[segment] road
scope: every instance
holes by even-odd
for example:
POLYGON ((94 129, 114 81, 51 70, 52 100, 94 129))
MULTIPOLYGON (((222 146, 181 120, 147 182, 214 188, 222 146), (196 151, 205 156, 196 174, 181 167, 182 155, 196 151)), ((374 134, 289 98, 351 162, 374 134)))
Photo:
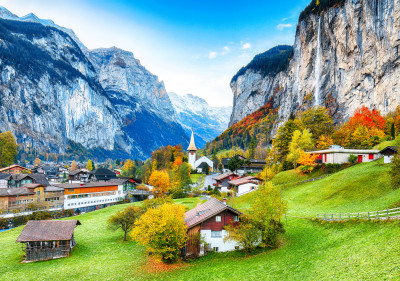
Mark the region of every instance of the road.
POLYGON ((203 187, 199 188, 202 190, 206 190, 208 187, 209 185, 211 188, 215 188, 213 186, 213 178, 217 176, 219 174, 215 173, 213 174, 211 174, 205 177, 204 182, 204 183, 203 187))

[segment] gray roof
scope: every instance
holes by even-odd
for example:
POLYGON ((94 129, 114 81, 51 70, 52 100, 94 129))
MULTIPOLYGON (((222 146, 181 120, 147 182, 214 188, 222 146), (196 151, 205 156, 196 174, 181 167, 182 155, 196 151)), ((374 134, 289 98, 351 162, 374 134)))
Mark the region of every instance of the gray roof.
POLYGON ((185 213, 185 222, 188 229, 189 229, 199 224, 220 213, 225 210, 229 210, 239 215, 242 213, 235 209, 234 209, 215 198, 211 198, 206 202, 185 213))
POLYGON ((33 195, 34 193, 27 188, 21 187, 17 188, 0 188, 0 197, 16 196, 27 195, 33 195))
POLYGON ((19 236, 16 241, 19 242, 24 242, 47 241, 52 241, 69 240, 72 238, 76 225, 82 224, 77 220, 40 220, 34 221, 30 220, 26 225, 19 236))
POLYGON ((117 183, 113 182, 91 182, 89 183, 73 183, 57 184, 53 184, 53 186, 59 187, 64 189, 73 188, 78 188, 95 187, 110 186, 114 186, 118 185, 117 183))

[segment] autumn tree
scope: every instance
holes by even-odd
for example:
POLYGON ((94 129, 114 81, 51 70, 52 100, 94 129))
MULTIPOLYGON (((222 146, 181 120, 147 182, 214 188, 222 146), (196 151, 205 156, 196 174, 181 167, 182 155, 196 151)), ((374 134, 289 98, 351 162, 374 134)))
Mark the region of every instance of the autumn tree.
POLYGON ((137 220, 131 234, 132 238, 148 248, 148 250, 153 252, 157 255, 161 257, 163 262, 168 263, 172 263, 177 261, 180 255, 180 250, 185 244, 187 239, 186 226, 184 221, 185 207, 181 205, 169 204, 165 204, 155 209, 151 208, 137 220))
POLYGON ((316 142, 316 148, 319 149, 325 149, 330 147, 330 146, 334 144, 333 141, 333 140, 330 136, 326 135, 320 135, 316 142))
POLYGON ((297 130, 293 133, 293 137, 292 140, 289 145, 289 153, 287 156, 287 161, 292 162, 296 169, 297 166, 298 160, 300 158, 301 152, 304 152, 304 150, 311 149, 313 146, 312 136, 308 129, 304 129, 302 133, 298 130, 297 130))
POLYGON ((34 166, 36 166, 36 167, 40 165, 41 161, 39 158, 36 158, 34 161, 34 166))
POLYGON ((273 148, 274 156, 277 158, 273 160, 275 161, 273 162, 281 162, 286 161, 286 158, 289 153, 289 145, 292 139, 293 135, 293 133, 297 130, 303 130, 303 125, 300 120, 296 119, 293 120, 291 119, 286 122, 280 127, 279 128, 275 139, 273 142, 273 148))
POLYGON ((149 184, 153 186, 154 188, 152 191, 156 197, 160 196, 164 196, 168 191, 171 186, 170 178, 168 172, 164 171, 156 170, 151 173, 151 175, 149 179, 149 184))
POLYGON ((255 155, 255 150, 257 143, 254 137, 252 137, 249 145, 249 157, 247 158, 254 159, 255 155))
POLYGON ((124 164, 122 168, 122 176, 127 177, 134 177, 135 175, 135 163, 131 159, 127 159, 124 163, 124 164))
POLYGON ((136 206, 134 207, 131 206, 111 216, 108 220, 108 227, 114 230, 121 229, 124 231, 124 241, 126 241, 127 235, 129 231, 133 228, 135 221, 140 217, 141 211, 140 213, 140 208, 136 206))
POLYGON ((317 106, 310 109, 304 112, 301 116, 301 121, 305 128, 309 129, 312 135, 315 139, 319 139, 323 135, 327 136, 331 135, 334 129, 333 121, 326 108, 321 106, 317 106))
POLYGON ((6 132, 0 133, 0 166, 3 167, 13 164, 18 153, 18 146, 12 132, 8 131, 6 132))
POLYGON ((240 248, 241 248, 247 253, 251 251, 259 244, 261 235, 261 231, 256 222, 246 215, 240 215, 240 223, 236 224, 228 224, 225 228, 227 234, 224 238, 224 242, 229 241, 236 241, 240 248))
POLYGON ((74 159, 71 164, 70 171, 73 171, 77 169, 77 165, 74 159))
POLYGON ((393 158, 392 162, 391 169, 389 172, 391 179, 392 187, 393 189, 397 189, 400 188, 400 155, 398 154, 396 154, 393 158))
POLYGON ((86 169, 89 171, 91 171, 95 168, 93 168, 93 163, 91 159, 89 159, 86 165, 86 169))
POLYGON ((306 153, 303 151, 301 151, 300 154, 299 161, 298 159, 298 164, 300 164, 299 170, 303 173, 310 173, 317 164, 316 165, 316 160, 317 160, 319 156, 318 154, 314 154, 306 153))
POLYGON ((271 184, 272 183, 268 182, 260 185, 257 191, 257 196, 254 196, 248 214, 249 218, 255 223, 260 230, 261 236, 261 246, 277 247, 279 234, 284 232, 283 226, 281 223, 281 218, 287 209, 287 205, 282 197, 280 188, 271 184))

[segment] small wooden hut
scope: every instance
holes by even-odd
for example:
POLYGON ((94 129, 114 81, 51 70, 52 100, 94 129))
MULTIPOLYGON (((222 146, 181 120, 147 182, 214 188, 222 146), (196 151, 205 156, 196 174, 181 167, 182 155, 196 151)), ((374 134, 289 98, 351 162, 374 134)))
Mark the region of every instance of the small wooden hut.
POLYGON ((72 249, 76 244, 74 237, 74 230, 76 226, 82 224, 77 220, 52 220, 34 221, 30 220, 26 225, 17 239, 17 242, 23 243, 23 250, 25 253, 25 262, 54 259, 69 256, 72 249))

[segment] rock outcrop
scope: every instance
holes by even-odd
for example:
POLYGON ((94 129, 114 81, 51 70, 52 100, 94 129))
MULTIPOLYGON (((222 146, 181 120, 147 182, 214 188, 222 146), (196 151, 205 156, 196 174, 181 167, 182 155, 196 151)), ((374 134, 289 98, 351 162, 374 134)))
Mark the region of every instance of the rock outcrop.
POLYGON ((293 50, 293 55, 286 69, 276 74, 266 76, 256 71, 249 69, 243 74, 232 80, 231 87, 234 94, 234 106, 230 121, 230 125, 239 121, 247 115, 261 107, 274 94, 274 107, 279 109, 279 120, 274 129, 289 117, 290 113, 296 113, 315 105, 326 106, 337 122, 345 120, 353 114, 354 110, 363 105, 380 110, 384 114, 394 110, 400 103, 400 57, 399 53, 400 37, 400 0, 346 0, 343 6, 333 7, 319 14, 310 14, 298 23, 293 50))

